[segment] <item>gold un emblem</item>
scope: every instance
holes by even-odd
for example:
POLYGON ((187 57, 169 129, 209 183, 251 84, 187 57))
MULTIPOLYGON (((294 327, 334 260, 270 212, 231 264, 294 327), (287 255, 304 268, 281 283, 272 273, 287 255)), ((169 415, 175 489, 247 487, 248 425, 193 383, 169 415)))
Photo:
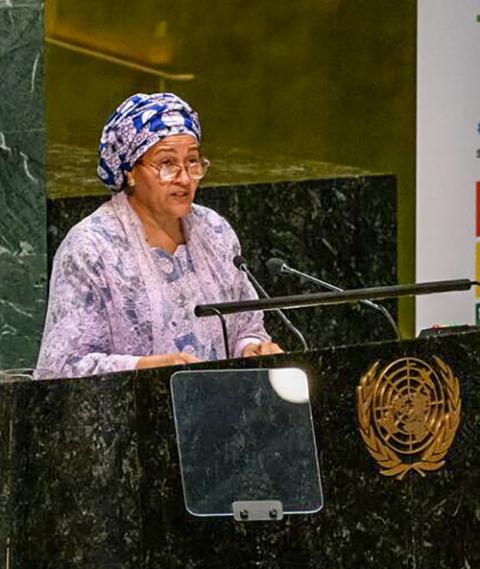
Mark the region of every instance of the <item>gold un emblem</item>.
POLYGON ((379 465, 381 474, 396 477, 399 481, 410 471, 414 471, 424 476, 427 471, 439 470, 445 463, 444 458, 453 441, 460 421, 461 403, 459 382, 448 365, 437 357, 432 357, 432 365, 422 360, 411 357, 405 357, 392 362, 379 371, 379 360, 362 376, 356 391, 356 401, 359 430, 369 452, 379 465))

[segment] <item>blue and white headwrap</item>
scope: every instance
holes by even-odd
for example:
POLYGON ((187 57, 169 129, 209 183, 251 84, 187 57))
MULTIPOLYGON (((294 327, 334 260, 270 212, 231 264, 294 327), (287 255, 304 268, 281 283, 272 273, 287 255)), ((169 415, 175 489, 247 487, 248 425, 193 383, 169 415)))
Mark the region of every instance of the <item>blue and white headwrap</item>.
POLYGON ((173 93, 165 93, 143 94, 139 93, 128 98, 110 115, 102 132, 99 150, 99 159, 97 173, 101 181, 108 187, 115 192, 122 190, 126 183, 126 173, 132 170, 135 163, 150 147, 167 136, 178 134, 191 134, 200 144, 201 138, 201 129, 197 113, 184 101, 173 93))

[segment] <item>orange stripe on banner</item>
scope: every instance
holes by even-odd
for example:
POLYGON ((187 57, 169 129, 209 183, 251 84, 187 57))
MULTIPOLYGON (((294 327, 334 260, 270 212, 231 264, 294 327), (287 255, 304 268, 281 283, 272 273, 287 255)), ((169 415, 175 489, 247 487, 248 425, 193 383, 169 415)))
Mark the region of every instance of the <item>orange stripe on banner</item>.
MULTIPOLYGON (((476 245, 476 280, 480 282, 480 243, 479 241, 476 245)), ((480 298, 480 286, 476 286, 476 296, 480 298)))
POLYGON ((477 182, 476 183, 476 236, 480 238, 480 181, 479 181, 477 182))

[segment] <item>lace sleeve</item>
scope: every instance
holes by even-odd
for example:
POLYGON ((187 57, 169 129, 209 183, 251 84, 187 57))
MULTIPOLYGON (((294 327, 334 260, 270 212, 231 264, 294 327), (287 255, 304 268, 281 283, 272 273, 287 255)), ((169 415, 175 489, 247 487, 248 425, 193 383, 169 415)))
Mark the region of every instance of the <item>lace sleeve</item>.
POLYGON ((104 274, 105 268, 97 246, 84 237, 71 233, 60 248, 55 258, 50 285, 50 290, 47 317, 37 367, 37 379, 48 377, 77 377, 132 369, 136 367, 139 357, 126 354, 115 354, 111 330, 112 299, 104 274))

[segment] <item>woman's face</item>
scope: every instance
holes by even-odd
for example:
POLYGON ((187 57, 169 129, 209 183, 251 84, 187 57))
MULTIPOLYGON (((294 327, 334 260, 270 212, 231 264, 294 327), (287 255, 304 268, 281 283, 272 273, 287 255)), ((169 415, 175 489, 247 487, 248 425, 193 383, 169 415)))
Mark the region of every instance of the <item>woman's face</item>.
POLYGON ((172 218, 180 218, 189 214, 199 181, 189 177, 186 169, 189 162, 200 159, 200 150, 198 144, 193 136, 186 134, 179 134, 170 136, 156 143, 139 159, 133 168, 129 178, 133 177, 135 181, 135 190, 129 199, 148 209, 154 214, 158 214, 172 218), (159 176, 159 171, 166 166, 171 166, 176 163, 181 166, 179 173, 170 181, 166 182, 159 176))

